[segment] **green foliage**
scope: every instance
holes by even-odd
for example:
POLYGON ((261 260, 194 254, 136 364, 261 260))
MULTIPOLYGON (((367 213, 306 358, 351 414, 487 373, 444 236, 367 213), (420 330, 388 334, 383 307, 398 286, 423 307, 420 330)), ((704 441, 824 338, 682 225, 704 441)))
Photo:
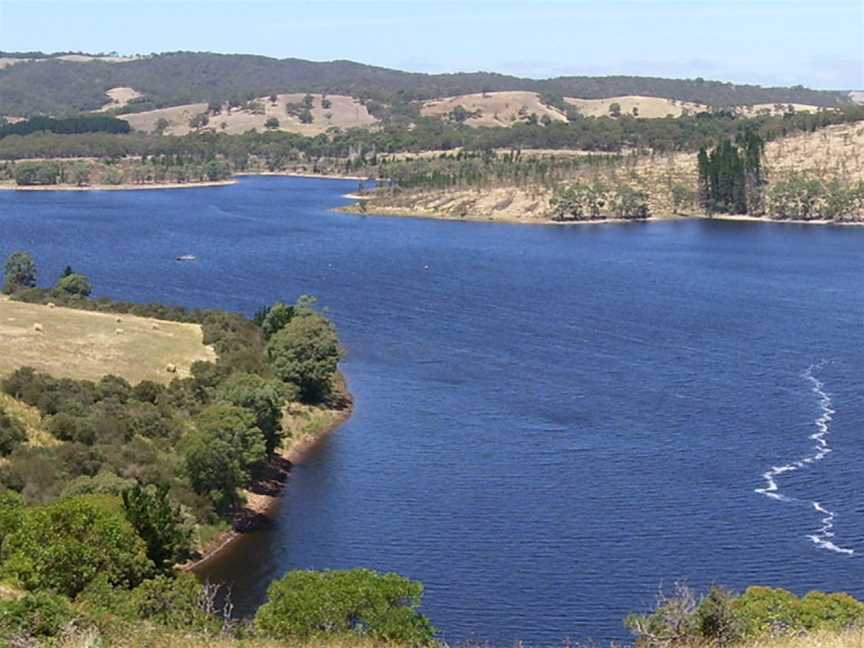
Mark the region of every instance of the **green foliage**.
POLYGON ((17 184, 21 186, 54 185, 58 183, 61 176, 60 165, 53 161, 24 161, 16 164, 14 170, 14 178, 17 184))
POLYGON ((755 637, 770 635, 799 633, 803 631, 828 630, 836 630, 864 624, 864 604, 844 593, 833 593, 811 592, 800 598, 785 590, 755 586, 749 588, 732 603, 736 615, 743 621, 746 636, 755 637))
POLYGON ((266 446, 261 430, 256 426, 254 413, 244 408, 225 404, 216 404, 201 412, 196 421, 196 429, 186 441, 185 453, 186 471, 194 491, 210 498, 218 512, 229 512, 239 501, 238 488, 250 480, 252 467, 266 457, 266 446))
POLYGON ((581 181, 558 188, 555 192, 551 202, 553 219, 561 221, 573 220, 577 221, 613 218, 630 220, 647 218, 650 214, 645 194, 622 183, 610 187, 600 180, 595 179, 591 181, 581 181))
POLYGON ((266 348, 267 355, 274 374, 282 380, 295 385, 299 388, 302 399, 312 402, 320 401, 328 394, 333 376, 344 353, 336 335, 335 329, 330 321, 311 311, 309 314, 291 319, 283 328, 270 338, 266 348))
POLYGON ((148 557, 159 571, 170 571, 175 563, 179 561, 189 549, 191 532, 184 524, 184 520, 179 507, 172 504, 169 498, 167 485, 151 486, 146 488, 137 484, 121 494, 126 518, 146 544, 148 557))
POLYGON ((765 181, 765 174, 763 166, 764 148, 764 139, 751 129, 746 129, 737 135, 735 143, 728 139, 723 139, 709 154, 703 146, 697 156, 700 201, 703 207, 710 212, 722 212, 742 214, 758 213, 761 209, 763 188, 765 181))
POLYGON ((36 283, 36 266, 31 256, 27 252, 19 251, 10 255, 6 260, 4 266, 4 276, 3 293, 10 294, 22 289, 35 287, 36 283))
POLYGON ((147 557, 145 545, 125 518, 116 500, 102 496, 83 496, 56 501, 48 505, 25 509, 20 526, 5 537, 2 547, 3 573, 16 579, 26 588, 32 590, 47 589, 72 597, 84 590, 91 581, 101 574, 114 586, 133 587, 152 571, 153 565, 147 557))
POLYGON ((191 632, 214 634, 221 628, 217 618, 207 609, 213 604, 208 598, 204 588, 193 574, 183 573, 173 577, 161 576, 145 581, 132 592, 131 598, 137 618, 149 620, 164 627, 191 632))
POLYGON ((264 124, 265 128, 273 130, 279 128, 280 124, 278 119, 274 117, 271 117, 266 120, 264 124))
POLYGON ((23 501, 21 496, 13 491, 3 488, 0 492, 0 546, 7 536, 18 528, 21 522, 23 511, 23 501))
POLYGON ((778 175, 770 184, 766 202, 766 210, 772 217, 805 220, 819 219, 841 221, 860 215, 864 210, 864 181, 853 182, 836 176, 826 178, 813 172, 790 171, 778 175))
POLYGON ((35 638, 39 639, 58 636, 77 619, 77 615, 69 601, 65 597, 49 592, 41 591, 26 594, 18 599, 0 601, 0 640, 3 640, 3 645, 33 645, 29 643, 4 643, 14 638, 19 641, 35 638))
POLYGON ((636 645, 641 647, 709 645, 714 646, 732 646, 743 640, 756 640, 768 637, 799 634, 803 632, 834 631, 861 626, 864 621, 864 604, 844 593, 811 592, 800 598, 785 590, 758 586, 750 587, 742 594, 737 596, 722 588, 714 587, 701 600, 686 586, 678 585, 673 595, 659 594, 656 610, 644 615, 631 615, 625 622, 637 637, 636 645))
POLYGON ((349 571, 292 571, 271 585, 268 590, 268 601, 258 611, 255 617, 255 626, 260 635, 267 638, 312 641, 329 636, 363 636, 374 640, 415 646, 430 645, 434 642, 435 631, 427 619, 418 610, 422 596, 422 585, 395 574, 380 574, 366 569, 356 569, 349 571))
POLYGON ((72 273, 62 277, 57 282, 56 289, 64 292, 71 296, 88 297, 92 292, 92 287, 88 278, 84 274, 76 273, 72 273))
POLYGON ((285 327, 285 325, 294 317, 294 306, 287 305, 282 302, 277 302, 268 308, 261 318, 260 324, 265 340, 269 340, 273 335, 285 327))
POLYGON ((0 405, 0 456, 8 456, 15 448, 26 440, 26 433, 23 426, 20 422, 13 418, 0 405))
POLYGON ((285 397, 279 383, 266 379, 254 374, 239 372, 235 372, 219 386, 216 399, 223 402, 245 408, 254 414, 256 427, 263 433, 267 454, 271 453, 280 445, 282 432, 281 423, 281 412, 285 402, 285 397))

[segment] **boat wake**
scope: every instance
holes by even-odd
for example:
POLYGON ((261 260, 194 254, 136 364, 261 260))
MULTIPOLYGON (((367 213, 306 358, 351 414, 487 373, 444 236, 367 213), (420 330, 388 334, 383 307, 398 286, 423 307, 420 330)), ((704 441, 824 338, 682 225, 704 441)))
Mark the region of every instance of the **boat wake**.
POLYGON ((809 367, 801 376, 811 385, 811 392, 816 396, 821 413, 814 423, 817 431, 807 438, 816 442, 812 453, 796 461, 779 466, 773 466, 761 476, 765 482, 765 487, 754 489, 758 493, 779 501, 806 505, 822 515, 821 526, 813 533, 805 536, 820 548, 845 555, 854 555, 854 550, 834 543, 834 520, 838 515, 817 500, 806 500, 788 496, 781 493, 776 479, 783 474, 798 471, 820 461, 833 451, 829 444, 830 424, 835 412, 830 394, 824 390, 824 383, 814 375, 826 364, 824 360, 809 367))

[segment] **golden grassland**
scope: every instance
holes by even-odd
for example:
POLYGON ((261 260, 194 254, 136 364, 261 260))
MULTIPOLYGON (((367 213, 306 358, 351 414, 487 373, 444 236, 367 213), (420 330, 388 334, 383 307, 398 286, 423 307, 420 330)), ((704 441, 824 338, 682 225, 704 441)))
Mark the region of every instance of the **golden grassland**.
MULTIPOLYGON (((257 109, 253 110, 244 107, 230 108, 225 104, 219 114, 209 114, 209 124, 201 130, 206 130, 231 134, 241 134, 251 129, 263 131, 268 118, 276 118, 280 124, 277 130, 311 136, 326 132, 330 128, 335 127, 344 129, 373 126, 380 121, 369 113, 365 105, 355 98, 344 95, 326 95, 330 107, 324 108, 324 97, 319 94, 312 95, 312 105, 310 110, 313 120, 308 124, 302 123, 298 117, 288 114, 286 106, 303 102, 305 93, 278 94, 274 103, 267 96, 256 99, 257 109)), ((164 119, 170 124, 164 133, 172 135, 185 135, 192 131, 190 120, 195 116, 208 110, 207 103, 195 103, 142 112, 125 114, 117 116, 127 121, 133 129, 148 132, 154 131, 159 120, 164 119)))
POLYGON ((133 384, 145 379, 165 383, 176 377, 188 376, 191 364, 196 361, 212 361, 217 356, 212 348, 203 344, 203 334, 200 325, 165 321, 128 315, 117 315, 12 301, 6 297, 0 298, 0 375, 25 365, 53 376, 97 380, 108 373, 121 376, 133 384), (169 365, 173 365, 175 371, 169 371, 169 365))

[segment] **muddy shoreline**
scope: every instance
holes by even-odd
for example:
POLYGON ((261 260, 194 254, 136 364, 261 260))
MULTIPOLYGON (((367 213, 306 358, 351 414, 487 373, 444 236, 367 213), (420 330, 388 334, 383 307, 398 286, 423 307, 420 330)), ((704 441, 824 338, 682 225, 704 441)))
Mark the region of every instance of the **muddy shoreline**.
MULTIPOLYGON (((335 419, 317 433, 305 435, 293 441, 274 455, 263 469, 263 474, 247 488, 247 503, 233 517, 230 528, 218 534, 204 547, 196 558, 177 566, 177 570, 195 572, 226 552, 239 540, 271 524, 280 504, 287 483, 294 465, 302 463, 309 454, 348 420, 353 412, 353 399, 346 387, 341 387, 337 396, 340 406, 332 409, 338 413, 335 419)), ((344 386, 344 377, 340 381, 344 386)))

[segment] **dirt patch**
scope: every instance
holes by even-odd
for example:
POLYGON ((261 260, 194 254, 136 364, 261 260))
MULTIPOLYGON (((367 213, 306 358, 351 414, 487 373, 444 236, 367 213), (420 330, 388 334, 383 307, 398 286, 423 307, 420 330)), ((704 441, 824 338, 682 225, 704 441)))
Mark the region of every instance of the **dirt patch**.
POLYGON ((217 357, 212 347, 203 345, 203 334, 200 325, 172 322, 134 316, 109 314, 11 301, 5 296, 0 298, 0 375, 24 366, 29 366, 54 376, 96 380, 107 374, 122 376, 133 384, 145 379, 165 383, 176 377, 188 376, 191 364, 197 360, 212 361, 217 357), (173 365, 175 371, 168 371, 169 365, 173 365))
POLYGON ((98 111, 105 111, 126 106, 132 100, 141 97, 141 93, 130 87, 116 87, 108 90, 104 93, 109 97, 109 101, 98 111))

